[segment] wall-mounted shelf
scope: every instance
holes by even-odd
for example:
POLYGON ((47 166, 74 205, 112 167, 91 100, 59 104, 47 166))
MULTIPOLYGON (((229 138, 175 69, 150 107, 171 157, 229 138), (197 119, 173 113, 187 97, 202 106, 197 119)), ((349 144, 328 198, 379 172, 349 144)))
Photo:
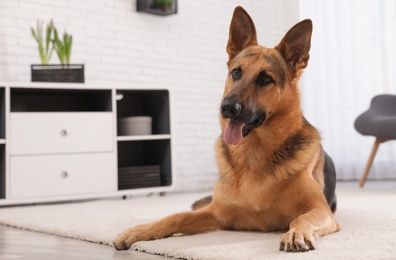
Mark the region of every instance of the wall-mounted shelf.
POLYGON ((137 0, 137 11, 156 15, 165 16, 176 14, 178 10, 177 5, 177 0, 137 0))

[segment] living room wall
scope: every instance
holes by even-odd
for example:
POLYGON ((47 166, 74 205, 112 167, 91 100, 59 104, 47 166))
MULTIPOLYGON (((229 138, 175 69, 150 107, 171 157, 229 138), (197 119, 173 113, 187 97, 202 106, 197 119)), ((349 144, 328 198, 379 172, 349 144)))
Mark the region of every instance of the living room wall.
MULTIPOLYGON (((73 42, 71 63, 84 63, 86 84, 120 85, 138 88, 143 85, 152 85, 169 88, 172 94, 174 153, 174 159, 177 178, 177 190, 184 191, 211 189, 217 178, 217 171, 215 163, 214 145, 220 132, 218 121, 218 109, 227 71, 226 66, 227 56, 225 49, 228 38, 229 23, 235 6, 241 5, 249 12, 256 24, 259 42, 265 46, 272 47, 277 44, 289 27, 298 21, 298 1, 288 0, 244 0, 236 1, 204 0, 198 1, 178 0, 178 14, 165 17, 136 12, 136 0, 82 0, 78 1, 66 0, 15 0, 0 2, 0 81, 30 82, 30 65, 40 63, 37 45, 30 32, 30 27, 35 27, 38 18, 46 23, 52 19, 61 34, 64 30, 73 35, 73 42)), ((58 60, 54 52, 50 63, 57 64, 58 60)))

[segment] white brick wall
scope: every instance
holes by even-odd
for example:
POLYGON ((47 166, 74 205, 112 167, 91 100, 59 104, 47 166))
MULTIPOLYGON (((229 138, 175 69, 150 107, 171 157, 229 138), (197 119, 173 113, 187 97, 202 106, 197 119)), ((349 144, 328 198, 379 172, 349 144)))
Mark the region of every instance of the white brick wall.
MULTIPOLYGON (((38 18, 47 22, 52 18, 59 31, 63 33, 65 27, 73 36, 72 63, 84 63, 86 67, 86 82, 90 84, 94 83, 128 85, 132 86, 144 83, 169 87, 173 96, 173 126, 175 142, 175 159, 178 181, 177 190, 198 190, 212 188, 217 178, 217 171, 214 158, 214 144, 219 134, 218 117, 218 109, 226 75, 226 66, 227 56, 225 49, 232 12, 235 6, 241 5, 249 12, 256 24, 259 42, 265 46, 272 47, 278 43, 285 32, 298 18, 298 2, 293 0, 199 0, 179 0, 178 14, 166 17, 137 13, 135 0, 1 0, 0 5, 0 81, 30 82, 30 64, 40 63, 36 43, 30 33, 30 27, 35 27, 38 18)), ((54 52, 51 63, 58 63, 58 58, 54 52)))

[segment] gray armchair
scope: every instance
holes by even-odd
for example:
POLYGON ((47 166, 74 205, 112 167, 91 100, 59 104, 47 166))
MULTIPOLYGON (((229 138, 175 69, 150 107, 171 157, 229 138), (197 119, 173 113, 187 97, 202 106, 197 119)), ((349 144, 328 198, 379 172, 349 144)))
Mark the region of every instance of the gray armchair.
POLYGON ((359 116, 355 121, 354 125, 356 130, 363 135, 368 135, 376 137, 376 139, 369 158, 360 183, 360 187, 363 187, 367 178, 369 172, 376 153, 380 143, 384 142, 389 140, 396 139, 396 96, 394 95, 383 94, 375 96, 371 101, 370 108, 359 116))

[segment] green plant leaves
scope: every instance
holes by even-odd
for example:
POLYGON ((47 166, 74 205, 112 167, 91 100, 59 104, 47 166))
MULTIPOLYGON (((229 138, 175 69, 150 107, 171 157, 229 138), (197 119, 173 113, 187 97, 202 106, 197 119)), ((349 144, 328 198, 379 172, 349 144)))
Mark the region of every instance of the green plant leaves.
POLYGON ((57 30, 54 25, 52 19, 46 28, 46 33, 45 44, 43 41, 43 23, 37 20, 37 25, 36 32, 32 27, 31 30, 32 35, 38 44, 39 53, 42 64, 44 65, 48 64, 52 54, 54 48, 62 65, 69 65, 70 63, 71 50, 72 40, 72 36, 65 32, 63 35, 63 41, 59 38, 57 30), (54 38, 51 36, 54 35, 54 38))
POLYGON ((52 22, 47 26, 46 33, 46 40, 45 45, 44 47, 43 36, 43 23, 38 20, 37 22, 37 26, 36 31, 32 28, 31 27, 31 32, 35 40, 37 41, 40 58, 43 65, 49 64, 48 63, 51 57, 53 49, 50 45, 51 40, 51 36, 54 28, 52 22))

